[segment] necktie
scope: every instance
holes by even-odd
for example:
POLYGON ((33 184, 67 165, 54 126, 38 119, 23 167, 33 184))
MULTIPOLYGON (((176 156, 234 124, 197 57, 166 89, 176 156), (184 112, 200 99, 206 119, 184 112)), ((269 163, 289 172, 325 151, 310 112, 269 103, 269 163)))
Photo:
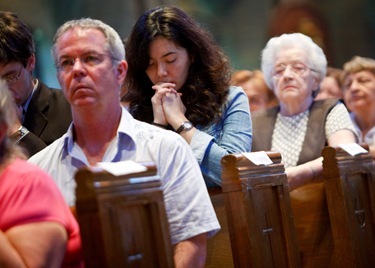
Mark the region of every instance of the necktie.
POLYGON ((21 114, 21 123, 23 123, 25 118, 26 110, 25 111, 24 107, 22 107, 21 114))

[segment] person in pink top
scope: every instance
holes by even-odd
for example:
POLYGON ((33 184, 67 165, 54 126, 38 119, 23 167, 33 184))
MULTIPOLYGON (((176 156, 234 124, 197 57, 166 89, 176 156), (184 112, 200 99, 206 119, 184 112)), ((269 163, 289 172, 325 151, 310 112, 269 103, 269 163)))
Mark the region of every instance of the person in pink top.
POLYGON ((4 82, 0 80, 0 261, 1 267, 83 267, 79 227, 77 222, 54 182, 47 174, 38 167, 26 162, 26 158, 21 148, 10 141, 8 130, 9 126, 16 115, 11 96, 4 82))

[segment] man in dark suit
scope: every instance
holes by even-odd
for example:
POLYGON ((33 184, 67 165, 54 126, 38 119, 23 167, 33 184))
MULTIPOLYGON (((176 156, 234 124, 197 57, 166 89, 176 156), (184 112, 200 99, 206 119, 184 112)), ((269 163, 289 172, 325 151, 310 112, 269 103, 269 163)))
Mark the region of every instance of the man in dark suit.
POLYGON ((35 54, 35 46, 32 34, 30 30, 25 23, 20 20, 16 14, 9 12, 0 11, 0 77, 5 80, 12 94, 20 115, 18 119, 14 124, 9 134, 14 142, 19 144, 27 150, 30 156, 34 154, 42 149, 64 134, 67 130, 72 120, 70 107, 61 90, 49 88, 39 80, 32 76, 36 61, 35 54))

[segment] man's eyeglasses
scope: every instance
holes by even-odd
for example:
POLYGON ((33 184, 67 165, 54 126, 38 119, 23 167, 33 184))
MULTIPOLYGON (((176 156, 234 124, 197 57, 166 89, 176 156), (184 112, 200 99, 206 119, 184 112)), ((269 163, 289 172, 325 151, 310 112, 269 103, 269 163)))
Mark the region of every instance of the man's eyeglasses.
POLYGON ((299 75, 303 75, 306 71, 308 69, 315 72, 315 70, 309 67, 303 63, 301 62, 294 62, 290 64, 281 64, 276 66, 273 71, 273 76, 277 78, 281 77, 285 72, 285 71, 289 65, 291 67, 291 71, 295 74, 301 76, 299 75))
POLYGON ((3 77, 3 78, 8 85, 9 86, 13 85, 19 80, 22 70, 23 67, 21 66, 19 71, 18 74, 8 75, 3 77))
POLYGON ((77 60, 86 67, 92 67, 96 66, 100 64, 104 61, 105 57, 108 57, 115 61, 119 61, 118 60, 107 54, 92 53, 89 53, 82 55, 79 57, 73 58, 75 57, 62 57, 56 64, 56 68, 60 71, 66 72, 70 72, 73 68, 77 60))

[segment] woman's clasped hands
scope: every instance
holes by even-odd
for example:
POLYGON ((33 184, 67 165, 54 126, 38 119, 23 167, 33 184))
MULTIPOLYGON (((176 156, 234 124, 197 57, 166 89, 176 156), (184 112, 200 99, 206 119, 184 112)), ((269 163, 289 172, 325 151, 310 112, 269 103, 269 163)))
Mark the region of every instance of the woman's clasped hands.
POLYGON ((174 83, 164 82, 156 84, 151 88, 155 90, 155 93, 151 100, 153 108, 154 122, 160 124, 167 126, 169 124, 174 128, 178 127, 181 122, 186 120, 185 114, 186 112, 186 108, 181 99, 182 93, 177 92, 175 88, 176 85, 174 83))

